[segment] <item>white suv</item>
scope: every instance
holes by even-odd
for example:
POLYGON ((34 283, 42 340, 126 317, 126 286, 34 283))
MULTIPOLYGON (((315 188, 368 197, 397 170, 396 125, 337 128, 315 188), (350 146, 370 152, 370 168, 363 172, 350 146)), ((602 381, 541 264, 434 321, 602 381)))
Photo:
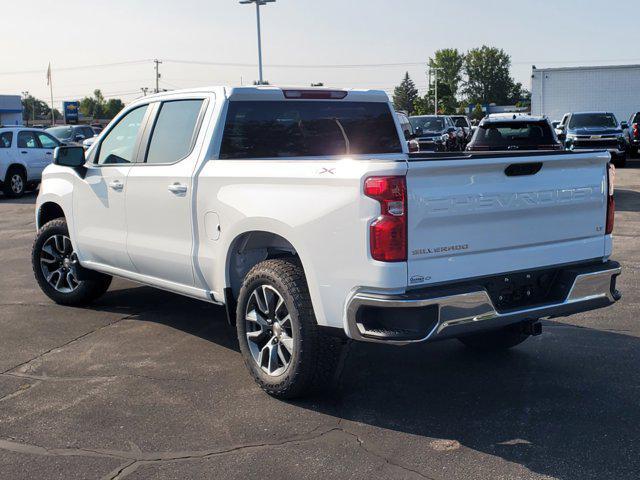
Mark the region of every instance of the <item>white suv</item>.
POLYGON ((48 133, 37 129, 21 127, 0 127, 0 186, 7 197, 21 197, 26 190, 36 188, 40 182, 43 169, 52 162, 54 149, 62 144, 48 133))

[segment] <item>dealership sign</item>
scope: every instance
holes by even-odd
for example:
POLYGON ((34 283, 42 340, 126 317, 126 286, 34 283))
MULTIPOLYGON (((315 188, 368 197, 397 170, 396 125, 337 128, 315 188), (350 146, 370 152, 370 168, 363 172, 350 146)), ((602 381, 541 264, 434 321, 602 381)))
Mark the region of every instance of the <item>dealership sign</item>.
POLYGON ((67 101, 63 103, 64 120, 66 124, 74 124, 78 122, 79 116, 79 111, 80 103, 77 101, 67 101))

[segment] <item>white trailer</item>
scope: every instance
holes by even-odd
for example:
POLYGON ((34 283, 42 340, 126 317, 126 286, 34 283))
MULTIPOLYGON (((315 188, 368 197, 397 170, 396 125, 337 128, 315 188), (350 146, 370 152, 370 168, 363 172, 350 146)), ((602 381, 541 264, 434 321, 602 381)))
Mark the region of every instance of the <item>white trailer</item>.
POLYGON ((552 121, 559 121, 565 113, 585 111, 604 111, 614 113, 619 121, 628 121, 632 113, 640 112, 640 65, 626 65, 622 66, 602 66, 532 69, 532 96, 531 103, 532 115, 545 115, 552 121))

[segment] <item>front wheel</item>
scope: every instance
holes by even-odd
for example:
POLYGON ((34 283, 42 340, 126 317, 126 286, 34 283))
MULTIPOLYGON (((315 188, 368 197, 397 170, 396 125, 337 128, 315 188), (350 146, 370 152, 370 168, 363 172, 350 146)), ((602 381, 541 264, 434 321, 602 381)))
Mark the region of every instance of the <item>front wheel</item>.
POLYGON ((280 398, 294 398, 328 386, 333 380, 341 349, 340 341, 321 332, 317 325, 302 267, 296 260, 287 258, 266 260, 253 267, 245 277, 238 299, 236 325, 239 344, 247 368, 258 385, 270 395, 280 398))
POLYGON ((85 305, 96 299, 106 292, 112 280, 110 276, 85 270, 80 266, 69 235, 66 219, 59 218, 46 223, 37 233, 32 249, 32 266, 35 277, 42 291, 56 303, 66 305, 85 305))
POLYGON ((457 339, 470 349, 487 352, 492 351, 500 351, 509 349, 522 343, 529 338, 529 334, 523 333, 518 327, 510 327, 493 331, 479 333, 461 337, 457 339))

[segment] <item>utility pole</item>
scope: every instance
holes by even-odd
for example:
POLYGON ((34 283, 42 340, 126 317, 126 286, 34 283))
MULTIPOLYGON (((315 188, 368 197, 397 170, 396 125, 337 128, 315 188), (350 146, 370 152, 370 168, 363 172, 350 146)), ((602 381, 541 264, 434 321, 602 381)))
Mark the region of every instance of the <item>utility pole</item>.
MULTIPOLYGON (((29 94, 29 92, 27 91, 23 91, 22 94, 24 96, 25 106, 27 106, 27 102, 29 94)), ((26 125, 28 128, 29 124, 29 116, 27 111, 26 120, 26 125)), ((33 101, 31 109, 33 110, 33 101)))
POLYGON ((435 115, 438 115, 438 71, 442 70, 442 68, 438 67, 429 67, 428 73, 429 75, 429 85, 430 87, 430 82, 432 71, 434 75, 434 104, 435 115))
POLYGON ((159 65, 163 62, 157 59, 154 59, 155 69, 155 93, 159 93, 159 80, 161 77, 161 75, 159 71, 159 65))
POLYGON ((260 6, 264 6, 268 3, 272 3, 277 0, 240 0, 239 4, 248 4, 255 3, 256 7, 257 32, 258 54, 259 78, 258 85, 264 84, 263 74, 262 59, 261 36, 260 10, 260 6))

